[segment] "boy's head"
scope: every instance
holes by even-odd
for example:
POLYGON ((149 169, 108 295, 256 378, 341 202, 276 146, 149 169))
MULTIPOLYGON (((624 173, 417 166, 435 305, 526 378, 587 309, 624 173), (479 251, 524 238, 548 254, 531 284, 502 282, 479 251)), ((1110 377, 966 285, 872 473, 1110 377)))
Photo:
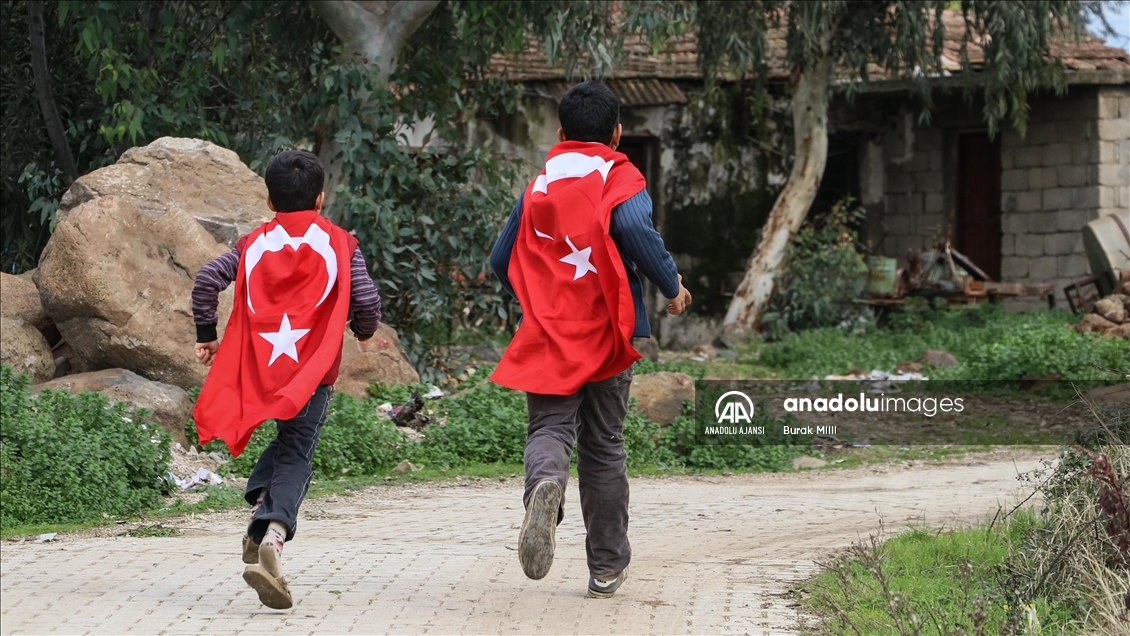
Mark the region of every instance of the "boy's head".
POLYGON ((321 209, 325 174, 319 159, 311 152, 299 150, 281 152, 270 160, 265 175, 265 181, 268 192, 268 204, 271 209, 278 212, 289 212, 321 209))
POLYGON ((619 101, 613 92, 606 86, 597 82, 585 82, 574 86, 567 91, 561 101, 558 108, 561 127, 558 134, 561 141, 595 142, 608 145, 614 148, 618 145, 621 128, 619 122, 619 101))

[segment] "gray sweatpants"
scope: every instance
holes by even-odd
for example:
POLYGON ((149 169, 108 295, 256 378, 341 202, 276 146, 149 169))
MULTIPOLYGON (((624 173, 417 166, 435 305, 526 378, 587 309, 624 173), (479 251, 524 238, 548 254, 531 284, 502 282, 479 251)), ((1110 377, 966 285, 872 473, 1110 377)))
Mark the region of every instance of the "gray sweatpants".
MULTIPOLYGON (((564 493, 568 477, 573 446, 577 442, 580 503, 587 534, 586 543, 587 561, 591 576, 599 578, 611 578, 625 569, 630 561, 631 549, 627 538, 629 495, 623 434, 623 424, 627 411, 632 372, 631 368, 604 381, 587 383, 576 393, 568 396, 527 394, 529 422, 524 458, 526 472, 524 502, 528 506, 535 485, 543 479, 555 479, 564 493)), ((558 523, 564 518, 563 504, 558 515, 558 523)))
POLYGON ((333 388, 329 385, 320 385, 302 410, 292 419, 277 422, 277 435, 263 452, 249 477, 244 498, 253 506, 261 488, 268 488, 262 503, 248 527, 248 536, 257 543, 261 541, 271 521, 280 521, 288 527, 286 541, 292 540, 296 531, 298 510, 307 492, 312 476, 312 460, 328 410, 333 388))

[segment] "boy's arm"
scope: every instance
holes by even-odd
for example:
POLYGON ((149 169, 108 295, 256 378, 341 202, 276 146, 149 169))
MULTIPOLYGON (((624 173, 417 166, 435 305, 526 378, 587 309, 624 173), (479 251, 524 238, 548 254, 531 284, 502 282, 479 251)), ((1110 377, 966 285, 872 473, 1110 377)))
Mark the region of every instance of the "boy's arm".
POLYGON ((191 297, 191 305, 197 332, 195 354, 202 364, 209 365, 218 347, 217 333, 219 294, 233 282, 237 275, 240 256, 240 250, 236 248, 206 264, 197 273, 191 297))
POLYGON ((666 298, 673 299, 679 296, 682 290, 677 269, 672 257, 666 249, 661 234, 653 227, 652 216, 652 202, 646 190, 642 191, 616 207, 611 215, 609 234, 623 255, 636 265, 639 272, 655 284, 666 298))
POLYGON ((369 274, 363 254, 358 246, 351 257, 351 282, 350 305, 352 316, 350 323, 350 328, 358 339, 364 341, 370 339, 376 331, 382 316, 381 311, 381 299, 377 289, 369 274))
POLYGON ((490 254, 490 266, 503 287, 511 296, 516 298, 508 276, 508 269, 519 226, 524 194, 517 200, 517 202, 501 231, 499 236, 490 254))

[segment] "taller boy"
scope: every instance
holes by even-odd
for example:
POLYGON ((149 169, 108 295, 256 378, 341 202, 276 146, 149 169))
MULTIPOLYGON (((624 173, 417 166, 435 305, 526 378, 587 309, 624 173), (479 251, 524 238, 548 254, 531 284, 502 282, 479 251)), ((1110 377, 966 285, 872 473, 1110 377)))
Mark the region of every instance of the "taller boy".
POLYGON ((617 148, 621 135, 618 99, 605 85, 589 81, 569 89, 559 105, 559 143, 550 150, 544 171, 530 184, 516 204, 492 252, 490 265, 506 289, 519 299, 524 319, 491 379, 500 385, 527 392, 529 424, 524 456, 526 513, 519 537, 519 558, 526 576, 541 580, 553 565, 556 526, 564 516, 563 499, 573 447, 577 441, 580 500, 585 525, 590 597, 610 598, 626 578, 631 552, 627 536, 629 493, 622 433, 634 363, 640 357, 630 344, 631 338, 651 336, 638 271, 651 280, 670 301, 667 312, 678 315, 692 299, 651 220, 651 203, 643 176, 617 148))

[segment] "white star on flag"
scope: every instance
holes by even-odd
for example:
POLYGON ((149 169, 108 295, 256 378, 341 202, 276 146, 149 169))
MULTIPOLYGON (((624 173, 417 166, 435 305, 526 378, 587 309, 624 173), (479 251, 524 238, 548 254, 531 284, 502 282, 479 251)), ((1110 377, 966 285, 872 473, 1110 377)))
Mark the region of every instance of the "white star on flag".
POLYGON ((566 236, 566 241, 572 252, 559 260, 577 268, 574 275, 574 280, 578 280, 584 276, 589 272, 597 273, 596 268, 590 263, 591 246, 581 250, 577 249, 568 236, 566 236))
POLYGON ((292 329, 290 323, 288 315, 284 313, 279 332, 262 332, 258 334, 273 345, 272 351, 268 366, 272 365, 281 355, 286 355, 297 363, 299 361, 296 345, 297 341, 309 333, 310 329, 292 329))

